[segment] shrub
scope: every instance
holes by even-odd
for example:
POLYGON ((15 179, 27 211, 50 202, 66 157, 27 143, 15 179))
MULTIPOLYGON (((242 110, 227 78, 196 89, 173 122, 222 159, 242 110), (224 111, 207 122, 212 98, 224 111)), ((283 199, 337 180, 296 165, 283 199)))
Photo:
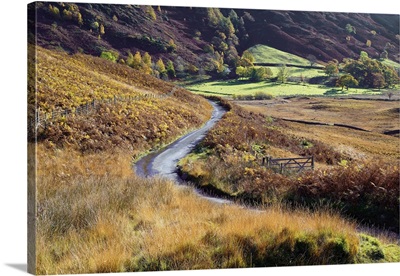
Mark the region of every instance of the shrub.
POLYGON ((348 87, 353 87, 358 86, 359 82, 351 75, 349 74, 345 74, 347 75, 342 75, 337 81, 336 85, 341 87, 342 91, 344 88, 345 87, 347 91, 350 88, 348 87))
POLYGON ((72 20, 73 16, 72 12, 66 9, 64 9, 63 12, 63 18, 67 20, 72 20))
POLYGON ((277 78, 280 83, 286 83, 287 80, 290 74, 290 69, 288 68, 284 65, 280 67, 278 72, 277 74, 277 78))
POLYGON ((157 18, 156 14, 152 6, 146 6, 146 13, 150 16, 151 20, 155 21, 157 18))
POLYGON ((324 70, 325 74, 329 76, 334 76, 338 74, 339 72, 338 64, 336 62, 332 61, 331 61, 325 66, 324 70))
POLYGON ((250 70, 250 75, 249 77, 251 81, 259 82, 266 79, 268 77, 272 75, 272 73, 271 69, 267 68, 262 67, 257 68, 253 67, 250 70), (269 71, 267 70, 268 69, 269 69, 269 71))
POLYGON ((98 22, 96 21, 94 21, 91 25, 91 27, 95 30, 97 30, 99 27, 100 26, 98 22))
POLYGON ((49 9, 50 11, 54 16, 58 18, 60 16, 60 12, 58 8, 50 4, 49 5, 49 9))
POLYGON ((168 44, 167 48, 169 52, 173 52, 176 51, 177 47, 173 39, 170 39, 168 44))
POLYGON ((104 35, 105 33, 105 29, 103 24, 101 24, 99 28, 99 31, 100 35, 104 35))
POLYGON ((166 68, 166 72, 167 72, 169 78, 175 78, 176 76, 176 74, 173 62, 170 60, 168 60, 166 68))
POLYGON ((199 71, 199 69, 194 65, 193 64, 189 64, 188 69, 189 73, 194 74, 198 73, 199 71))
POLYGON ((119 57, 119 53, 114 51, 103 51, 100 56, 102 58, 109 60, 113 62, 116 62, 117 61, 119 57))
POLYGON ((265 93, 267 92, 263 92, 259 91, 261 92, 256 92, 254 95, 254 99, 257 100, 268 100, 273 98, 275 97, 271 94, 265 93))

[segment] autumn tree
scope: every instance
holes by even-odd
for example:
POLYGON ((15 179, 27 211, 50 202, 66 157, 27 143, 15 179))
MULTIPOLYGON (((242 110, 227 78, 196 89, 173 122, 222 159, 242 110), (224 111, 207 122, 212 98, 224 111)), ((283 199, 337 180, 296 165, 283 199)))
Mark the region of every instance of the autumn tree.
POLYGON ((252 81, 258 82, 266 79, 271 77, 272 75, 272 70, 269 68, 261 67, 257 68, 253 67, 250 70, 249 79, 252 81))
POLYGON ((384 78, 385 87, 392 87, 398 83, 399 81, 398 73, 392 67, 388 66, 377 60, 369 58, 367 53, 361 50, 360 56, 358 60, 348 59, 344 59, 343 70, 344 71, 352 76, 357 80, 360 87, 371 88, 378 88, 375 84, 382 84, 381 80, 377 80, 377 74, 381 74, 384 78))
POLYGON ((160 57, 156 63, 156 66, 157 70, 160 74, 161 79, 162 78, 168 75, 167 74, 167 73, 165 65, 161 58, 160 57))
POLYGON ((313 66, 317 61, 317 59, 314 55, 310 54, 307 56, 307 60, 310 62, 310 66, 313 66))
POLYGON ((250 75, 250 71, 247 67, 239 66, 238 66, 235 71, 237 76, 240 78, 248 78, 250 75))
POLYGON ((331 61, 325 66, 324 70, 326 75, 330 76, 334 76, 338 74, 339 72, 338 64, 336 62, 332 61, 331 61))
POLYGON ((239 61, 239 66, 247 67, 251 67, 254 66, 255 59, 251 52, 247 50, 245 50, 242 55, 239 61))
POLYGON ((237 29, 239 22, 239 18, 236 12, 232 9, 231 9, 228 16, 229 16, 229 17, 231 21, 235 28, 236 27, 237 29))
POLYGON ((142 59, 141 55, 139 51, 138 51, 134 54, 136 55, 132 55, 129 51, 128 55, 127 64, 131 67, 138 70, 142 68, 142 59))
POLYGON ((364 51, 361 51, 360 53, 359 60, 361 61, 365 61, 369 59, 368 53, 364 51))
POLYGON ((57 18, 61 17, 60 16, 60 12, 58 8, 57 7, 50 4, 49 5, 49 9, 50 11, 53 15, 54 16, 57 18))
POLYGON ((105 29, 103 24, 100 24, 99 31, 100 35, 104 35, 105 33, 105 29))
POLYGON ((277 78, 280 83, 286 83, 287 80, 290 74, 290 72, 289 68, 286 67, 286 65, 282 65, 284 66, 280 66, 280 67, 277 74, 277 78))
POLYGON ((176 51, 177 47, 173 39, 170 39, 168 45, 167 50, 168 48, 169 52, 173 52, 176 51))
POLYGON ((98 30, 100 25, 99 24, 97 21, 95 21, 91 23, 91 28, 95 30, 98 30))
POLYGON ((215 27, 214 28, 218 26, 220 20, 223 16, 219 8, 207 8, 208 25, 211 27, 215 27))
POLYGON ((358 82, 352 75, 348 74, 344 74, 346 75, 342 75, 337 81, 336 85, 341 87, 342 92, 345 87, 347 91, 349 87, 353 87, 358 85, 358 82))
POLYGON ((386 86, 385 79, 383 75, 384 74, 378 73, 372 73, 372 77, 373 85, 374 87, 380 89, 385 87, 386 86))
POLYGON ((146 6, 146 12, 150 17, 154 22, 157 18, 156 14, 152 6, 148 5, 150 6, 146 6))
POLYGON ((173 62, 170 60, 168 60, 166 67, 166 71, 169 78, 175 78, 176 76, 176 74, 173 62))
POLYGON ((149 66, 150 67, 152 62, 150 54, 147 52, 145 52, 142 58, 143 61, 145 65, 149 66))

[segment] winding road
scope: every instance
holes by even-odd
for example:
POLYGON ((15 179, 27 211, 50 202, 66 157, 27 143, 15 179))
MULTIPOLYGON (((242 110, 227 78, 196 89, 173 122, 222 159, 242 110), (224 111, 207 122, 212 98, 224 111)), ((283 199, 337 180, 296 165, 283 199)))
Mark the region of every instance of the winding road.
POLYGON ((149 154, 140 159, 136 163, 134 168, 136 172, 136 174, 142 177, 150 177, 158 175, 159 176, 168 178, 178 183, 182 182, 177 173, 177 162, 184 157, 204 138, 206 134, 222 117, 226 112, 224 108, 214 102, 210 101, 214 109, 210 120, 206 122, 206 124, 200 128, 182 137, 173 143, 158 151, 149 154))

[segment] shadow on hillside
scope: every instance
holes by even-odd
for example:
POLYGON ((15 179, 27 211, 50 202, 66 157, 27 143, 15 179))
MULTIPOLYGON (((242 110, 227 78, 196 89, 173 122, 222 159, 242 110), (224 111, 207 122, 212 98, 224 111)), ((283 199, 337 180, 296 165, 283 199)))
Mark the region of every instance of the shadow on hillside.
POLYGON ((230 86, 241 85, 254 83, 254 82, 247 80, 233 80, 229 81, 219 82, 211 84, 211 86, 230 86))
POLYGON ((341 95, 346 94, 346 92, 341 90, 338 90, 333 88, 331 89, 330 89, 325 92, 324 91, 324 95, 341 95))

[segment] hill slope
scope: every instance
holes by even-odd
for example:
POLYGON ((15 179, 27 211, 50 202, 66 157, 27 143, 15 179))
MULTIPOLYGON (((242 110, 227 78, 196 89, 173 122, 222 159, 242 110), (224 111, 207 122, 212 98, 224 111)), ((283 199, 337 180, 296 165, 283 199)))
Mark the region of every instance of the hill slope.
POLYGON ((253 55, 256 63, 260 63, 283 64, 287 64, 303 66, 309 66, 310 62, 306 59, 286 52, 278 50, 274 48, 267 46, 258 44, 248 49, 253 55))
MULTIPOLYGON (((361 50, 368 52, 370 57, 377 58, 386 50, 389 59, 399 61, 399 15, 290 11, 197 8, 181 7, 157 7, 133 5, 78 4, 44 3, 39 2, 34 6, 29 6, 28 13, 34 17, 36 11, 37 41, 39 45, 48 48, 61 48, 69 52, 82 52, 97 56, 103 51, 113 49, 119 52, 125 58, 128 52, 148 52, 155 58, 171 59, 176 66, 185 71, 190 64, 201 66, 215 51, 224 52, 224 62, 230 64, 245 50, 257 44, 265 45, 306 58, 309 55, 314 55, 318 60, 326 62, 332 59, 341 60, 346 57, 358 57, 361 50)), ((34 24, 32 20, 29 24, 29 35, 31 42, 34 35, 34 24)))
POLYGON ((125 66, 92 56, 80 54, 70 56, 65 53, 48 50, 38 47, 29 47, 30 55, 28 107, 30 117, 34 116, 35 107, 39 108, 40 117, 48 119, 39 125, 37 141, 44 142, 48 145, 61 147, 70 145, 74 148, 83 151, 93 151, 111 149, 116 146, 140 152, 161 144, 170 142, 191 129, 199 126, 207 120, 211 114, 211 107, 206 100, 165 82, 125 66), (33 93, 36 85, 37 93, 33 93), (36 59, 34 54, 36 49, 36 59))

